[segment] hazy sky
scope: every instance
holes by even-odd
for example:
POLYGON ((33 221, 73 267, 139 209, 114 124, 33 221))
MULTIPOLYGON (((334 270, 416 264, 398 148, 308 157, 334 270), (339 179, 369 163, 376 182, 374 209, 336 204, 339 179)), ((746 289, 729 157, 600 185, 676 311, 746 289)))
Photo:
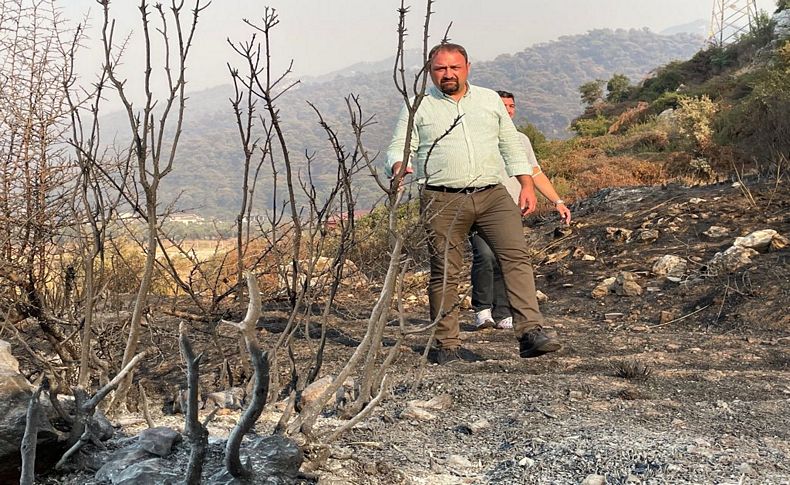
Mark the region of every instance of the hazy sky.
MULTIPOLYGON (((397 41, 396 32, 398 0, 213 0, 198 26, 197 38, 191 60, 190 89, 195 90, 230 82, 225 62, 237 59, 224 39, 247 40, 250 30, 240 19, 260 20, 265 5, 277 8, 281 24, 274 29, 272 40, 275 57, 282 67, 293 58, 296 75, 320 75, 360 61, 377 61, 392 55, 397 41)), ((450 37, 468 48, 473 61, 488 60, 499 54, 517 52, 535 43, 552 40, 562 35, 583 33, 594 28, 649 28, 656 32, 672 26, 702 19, 709 21, 714 0, 436 0, 432 20, 432 40, 439 42, 449 22, 453 22, 450 37)), ((112 0, 110 13, 117 19, 119 32, 134 34, 126 65, 134 66, 133 56, 139 45, 139 0, 112 0)), ((99 44, 100 7, 93 0, 60 0, 66 18, 78 19, 92 10, 87 46, 99 44)), ((411 33, 408 47, 416 47, 421 36, 425 7, 425 0, 411 0, 406 4, 413 6, 407 22, 411 33)), ((90 58, 96 59, 97 52, 88 46, 79 64, 84 72, 92 70, 90 58)), ((774 12, 776 0, 757 0, 758 8, 774 12)), ((185 0, 186 5, 192 5, 194 0, 185 0)), ((171 0, 160 0, 167 6, 171 0)))

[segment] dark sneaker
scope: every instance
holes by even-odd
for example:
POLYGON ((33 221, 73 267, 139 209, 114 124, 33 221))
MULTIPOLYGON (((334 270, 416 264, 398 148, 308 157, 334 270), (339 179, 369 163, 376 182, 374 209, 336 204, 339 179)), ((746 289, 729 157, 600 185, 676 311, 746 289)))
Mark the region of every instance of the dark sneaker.
POLYGON ((531 358, 540 356, 544 354, 557 351, 561 349, 561 345, 555 340, 549 337, 540 329, 534 329, 524 334, 519 340, 519 353, 521 358, 531 358))
POLYGON ((436 349, 434 360, 434 364, 443 365, 453 362, 462 360, 459 348, 451 348, 447 349, 443 348, 436 349))

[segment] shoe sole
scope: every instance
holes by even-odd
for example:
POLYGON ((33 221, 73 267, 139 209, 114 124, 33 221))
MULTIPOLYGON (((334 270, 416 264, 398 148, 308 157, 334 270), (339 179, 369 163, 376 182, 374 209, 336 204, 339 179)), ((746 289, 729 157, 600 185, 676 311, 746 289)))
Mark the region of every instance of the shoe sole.
POLYGON ((475 326, 475 330, 482 330, 492 328, 494 328, 496 324, 494 321, 487 320, 480 324, 475 326))
POLYGON ((520 354, 520 358, 532 358, 541 356, 545 354, 555 352, 561 349, 562 345, 558 343, 550 341, 536 348, 531 349, 526 352, 520 354))

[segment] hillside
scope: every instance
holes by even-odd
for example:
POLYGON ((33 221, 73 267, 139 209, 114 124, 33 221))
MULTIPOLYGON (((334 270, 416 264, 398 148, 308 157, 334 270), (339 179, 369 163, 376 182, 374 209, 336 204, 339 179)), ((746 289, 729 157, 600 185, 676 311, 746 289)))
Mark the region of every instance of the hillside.
MULTIPOLYGON (((590 78, 606 78, 615 73, 624 73, 632 79, 640 79, 657 66, 674 59, 684 59, 696 52, 701 43, 700 38, 687 34, 664 36, 644 30, 595 30, 583 35, 567 36, 511 54, 505 54, 490 62, 473 62, 471 79, 475 84, 514 92, 518 99, 521 118, 516 121, 520 124, 527 119, 550 137, 568 137, 567 125, 582 110, 577 87, 590 78)), ((163 183, 164 193, 180 196, 179 208, 198 212, 207 217, 231 218, 239 203, 239 189, 241 154, 237 131, 228 99, 232 94, 231 86, 227 85, 191 94, 176 169, 163 183)), ((341 135, 349 139, 349 131, 346 127, 347 109, 344 98, 350 93, 358 94, 366 114, 375 116, 376 123, 366 131, 367 148, 375 153, 387 145, 400 104, 399 98, 394 89, 390 70, 372 73, 358 69, 355 76, 336 76, 331 81, 302 83, 280 99, 280 112, 291 152, 300 167, 304 167, 304 153, 317 153, 312 175, 321 189, 322 181, 332 177, 336 166, 324 134, 306 101, 314 102, 328 121, 341 129, 341 135)), ((358 177, 356 184, 361 206, 369 207, 378 197, 378 188, 365 177, 358 177)), ((262 176, 258 194, 266 195, 259 204, 271 205, 270 176, 262 176)))
MULTIPOLYGON (((390 369, 391 390, 378 408, 323 453, 305 453, 318 483, 443 485, 484 484, 549 484, 707 483, 785 484, 790 470, 790 330, 786 302, 790 288, 787 237, 790 231, 788 186, 765 183, 750 187, 761 210, 755 210, 737 187, 725 184, 689 188, 678 186, 608 190, 572 207, 579 221, 570 228, 532 219, 526 236, 535 252, 537 286, 548 298, 540 307, 565 347, 557 353, 528 361, 519 358, 512 332, 492 329, 474 332, 472 311, 462 311, 462 336, 470 361, 439 366, 426 364, 422 357, 427 335, 413 332, 400 343, 400 354, 390 369), (730 272, 707 263, 732 245, 736 237, 769 228, 780 233, 730 272), (616 289, 593 297, 604 278, 628 274, 640 290, 626 293, 616 289), (678 255, 686 268, 665 276, 653 268, 663 255, 678 255), (656 240, 642 236, 655 230, 656 240)), ((149 393, 154 424, 180 430, 185 416, 172 413, 173 392, 185 379, 178 353, 178 318, 161 315, 149 324, 153 338, 144 343, 156 349, 140 370, 149 393)), ((336 375, 362 339, 379 282, 368 285, 342 285, 332 311, 322 375, 336 375)), ((242 412, 228 403, 207 426, 212 436, 204 469, 206 478, 221 470, 224 442, 242 412)), ((146 428, 140 411, 116 419, 125 434, 111 440, 106 451, 90 449, 95 468, 134 451, 135 435, 146 428)), ((411 332, 429 322, 424 271, 407 277, 404 290, 404 328, 411 332)), ((223 357, 211 343, 208 323, 192 322, 195 348, 205 351, 201 384, 206 393, 225 391, 211 370, 221 367, 223 357)), ((268 349, 281 336, 288 317, 281 304, 267 298, 259 325, 261 343, 268 349)), ((190 451, 186 439, 160 462, 160 475, 183 472, 190 451)), ((322 434, 344 422, 342 401, 333 399, 315 427, 322 434)), ((280 419, 285 401, 268 407, 255 426, 258 436, 269 436, 280 419)), ((44 484, 104 484, 90 472, 41 477, 44 484)), ((309 365, 313 352, 302 331, 293 336, 296 365, 309 365)), ((219 338, 226 356, 240 357, 234 333, 223 331, 219 338)), ((385 350, 399 339, 399 325, 385 327, 385 350)), ((207 400, 201 419, 217 404, 207 400)), ((310 327, 313 343, 319 338, 320 328, 310 327)), ((31 365, 21 348, 17 353, 25 366, 31 365)), ((251 438, 244 451, 256 457, 251 438)))

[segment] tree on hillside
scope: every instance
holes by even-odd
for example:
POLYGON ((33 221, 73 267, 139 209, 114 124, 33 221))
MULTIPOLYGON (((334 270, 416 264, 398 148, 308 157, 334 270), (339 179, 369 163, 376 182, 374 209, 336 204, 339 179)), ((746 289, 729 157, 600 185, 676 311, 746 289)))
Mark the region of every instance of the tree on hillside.
POLYGON ((581 99, 587 106, 592 106, 603 98, 603 88, 606 83, 606 81, 597 78, 596 80, 587 82, 578 87, 581 99))
MULTIPOLYGON (((162 210, 159 199, 161 182, 174 168, 175 157, 182 128, 186 103, 186 61, 191 47, 199 16, 207 6, 196 0, 189 23, 184 25, 180 15, 185 4, 173 0, 170 9, 173 20, 169 20, 164 6, 160 2, 153 6, 159 19, 156 27, 150 17, 149 1, 141 0, 139 7, 145 46, 143 53, 145 61, 143 94, 145 101, 140 110, 133 102, 127 80, 120 74, 121 52, 114 37, 114 22, 110 16, 110 0, 100 0, 104 15, 101 40, 104 48, 104 71, 124 107, 131 147, 130 157, 135 170, 135 185, 121 188, 128 202, 146 223, 145 241, 141 243, 146 255, 145 265, 135 301, 121 366, 125 367, 136 355, 144 311, 148 306, 148 297, 151 289, 156 260, 162 210), (153 44, 152 27, 161 37, 161 46, 166 54, 160 67, 164 73, 167 88, 160 100, 155 96, 151 76, 156 63, 152 59, 153 44)), ((131 383, 131 373, 120 385, 113 402, 125 408, 125 402, 131 383)))
POLYGON ((624 101, 628 97, 630 89, 630 79, 623 74, 618 73, 613 75, 606 85, 607 93, 606 101, 615 102, 619 102, 624 101))

